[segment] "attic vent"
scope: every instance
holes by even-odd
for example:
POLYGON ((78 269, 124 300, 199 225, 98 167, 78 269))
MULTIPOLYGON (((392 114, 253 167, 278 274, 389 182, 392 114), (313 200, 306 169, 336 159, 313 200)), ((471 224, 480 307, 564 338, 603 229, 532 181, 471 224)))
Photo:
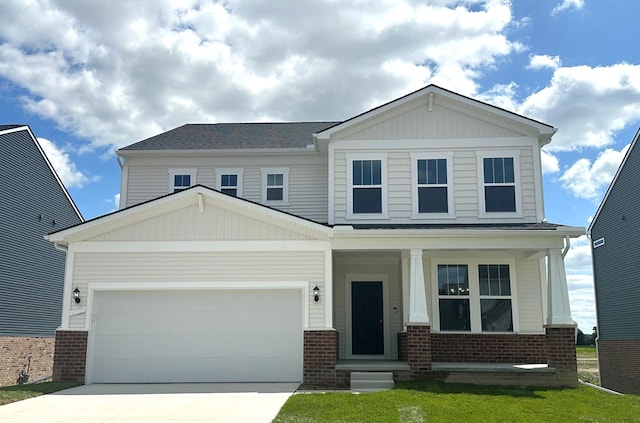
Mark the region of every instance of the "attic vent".
POLYGON ((594 241, 593 242, 593 248, 597 248, 605 244, 605 239, 606 238, 602 237, 594 241))

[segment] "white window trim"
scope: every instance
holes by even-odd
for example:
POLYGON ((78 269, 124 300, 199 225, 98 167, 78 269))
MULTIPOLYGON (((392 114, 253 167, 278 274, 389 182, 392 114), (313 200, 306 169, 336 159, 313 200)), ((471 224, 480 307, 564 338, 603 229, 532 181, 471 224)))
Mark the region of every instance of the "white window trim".
POLYGON ((262 176, 262 203, 266 205, 289 205, 289 168, 261 168, 262 176), (283 200, 271 201, 267 201, 267 174, 283 174, 283 200))
POLYGON ((444 219, 455 218, 454 201, 453 166, 453 153, 417 153, 410 153, 412 175, 411 173, 412 199, 412 219, 444 219), (433 159, 445 159, 447 168, 447 184, 432 185, 436 187, 446 186, 447 190, 448 213, 419 213, 418 176, 418 169, 417 164, 418 160, 430 160, 433 159))
POLYGON ((347 219, 361 220, 374 219, 388 219, 388 182, 387 165, 388 153, 365 153, 361 154, 355 153, 347 153, 345 156, 347 163, 347 219), (363 214, 359 213, 353 214, 353 161, 358 160, 381 160, 381 166, 381 213, 363 214))
MULTIPOLYGON (((190 183, 191 181, 190 187, 197 184, 196 178, 198 169, 196 168, 168 168, 169 178, 169 185, 168 189, 170 193, 173 193, 176 188, 174 184, 174 179, 176 175, 190 175, 190 183)), ((186 189, 185 187, 180 189, 186 189)))
MULTIPOLYGON (((519 331, 519 314, 517 288, 516 263, 515 259, 485 259, 467 260, 440 258, 435 258, 431 260, 432 299, 433 321, 432 331, 440 333, 460 333, 491 334, 517 334, 519 331), (439 303, 440 297, 438 287, 438 274, 437 269, 438 265, 445 265, 448 264, 468 265, 469 291, 469 295, 460 298, 469 298, 471 331, 440 331, 440 316, 439 303), (511 299, 513 332, 483 332, 482 327, 480 299, 505 298, 511 299), (504 264, 509 265, 511 294, 510 297, 502 297, 480 296, 479 283, 478 265, 499 265, 504 264)), ((449 298, 456 298, 454 295, 449 298)))
POLYGON ((372 360, 384 358, 388 360, 391 356, 390 345, 390 325, 389 302, 389 278, 388 274, 346 274, 345 283, 345 307, 347 348, 346 353, 347 359, 367 359, 372 360), (351 286, 353 282, 358 282, 361 281, 381 281, 383 293, 383 328, 384 354, 380 355, 368 354, 353 354, 352 343, 352 315, 351 286))
MULTIPOLYGON (((476 152, 477 162, 478 194, 478 201, 479 211, 478 218, 520 218, 524 217, 522 209, 521 179, 520 176, 520 150, 511 150, 509 151, 490 151, 476 152), (500 158, 503 157, 509 157, 514 159, 514 174, 515 200, 516 212, 486 212, 485 196, 484 169, 483 159, 488 158, 500 158)), ((504 183, 499 185, 512 185, 504 183)))
MULTIPOLYGON (((237 184, 236 188, 237 192, 237 197, 242 197, 243 191, 243 178, 244 168, 219 168, 215 170, 216 178, 216 190, 220 191, 224 188, 221 185, 221 181, 222 175, 237 175, 237 184)), ((229 187, 224 187, 225 188, 229 187)))

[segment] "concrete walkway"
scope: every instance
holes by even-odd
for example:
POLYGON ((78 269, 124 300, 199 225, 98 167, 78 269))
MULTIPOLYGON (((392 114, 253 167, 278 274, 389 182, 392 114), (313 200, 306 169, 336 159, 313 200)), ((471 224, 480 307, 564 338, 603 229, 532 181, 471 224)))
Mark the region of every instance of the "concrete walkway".
POLYGON ((282 406, 298 387, 298 383, 199 383, 197 384, 102 384, 86 385, 5 405, 0 407, 0 421, 4 423, 14 422, 29 423, 65 423, 73 421, 90 423, 99 422, 236 422, 269 422, 275 417, 282 406))

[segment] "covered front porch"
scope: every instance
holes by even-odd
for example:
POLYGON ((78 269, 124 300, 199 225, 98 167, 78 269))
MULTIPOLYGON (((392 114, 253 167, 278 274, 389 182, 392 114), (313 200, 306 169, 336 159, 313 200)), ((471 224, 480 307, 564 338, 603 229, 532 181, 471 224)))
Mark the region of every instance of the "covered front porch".
MULTIPOLYGON (((437 379, 446 380, 464 380, 476 383, 503 381, 507 383, 555 385, 575 385, 577 380, 574 345, 575 325, 571 318, 563 257, 566 246, 564 237, 522 239, 514 240, 485 233, 483 237, 438 239, 440 248, 389 249, 397 241, 388 237, 384 243, 369 243, 369 249, 357 249, 355 243, 345 243, 341 249, 334 248, 332 262, 332 315, 335 332, 335 380, 337 386, 348 386, 347 373, 353 371, 393 371, 395 380, 437 379), (483 292, 493 281, 482 272, 506 272, 502 293, 483 292), (458 280, 443 282, 443 274, 451 274, 453 266, 461 276, 458 280), (457 315, 450 315, 454 304, 457 315), (455 286, 455 295, 448 295, 455 286)), ((427 237, 421 244, 429 244, 427 237)))

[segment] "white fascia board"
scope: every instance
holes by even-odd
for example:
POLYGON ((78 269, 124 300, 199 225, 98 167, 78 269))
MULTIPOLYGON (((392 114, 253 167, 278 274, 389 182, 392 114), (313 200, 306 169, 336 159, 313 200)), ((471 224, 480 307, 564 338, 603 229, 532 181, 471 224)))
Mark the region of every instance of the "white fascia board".
POLYGON ((128 252, 132 253, 141 252, 240 252, 287 251, 325 251, 330 249, 329 241, 299 240, 250 241, 242 240, 240 241, 169 241, 165 242, 151 241, 110 241, 106 242, 96 241, 90 241, 74 243, 69 247, 71 252, 75 253, 94 252, 106 253, 113 252, 128 252))
POLYGON ((305 148, 262 148, 240 149, 196 149, 154 150, 117 150, 116 154, 124 158, 129 157, 155 157, 159 156, 163 157, 182 156, 210 156, 233 155, 271 155, 294 154, 303 154, 316 153, 316 149, 303 147, 305 148))

